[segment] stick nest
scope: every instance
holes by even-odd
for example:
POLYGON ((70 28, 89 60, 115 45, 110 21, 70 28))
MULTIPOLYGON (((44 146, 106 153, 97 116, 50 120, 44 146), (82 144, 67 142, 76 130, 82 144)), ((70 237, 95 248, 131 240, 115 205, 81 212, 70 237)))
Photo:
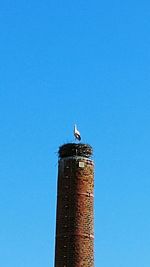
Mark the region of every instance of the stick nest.
POLYGON ((69 143, 65 144, 59 147, 59 151, 58 152, 59 158, 62 158, 72 156, 80 156, 84 157, 89 158, 92 156, 93 152, 93 150, 91 146, 87 144, 81 144, 83 143, 78 144, 74 143, 69 143))

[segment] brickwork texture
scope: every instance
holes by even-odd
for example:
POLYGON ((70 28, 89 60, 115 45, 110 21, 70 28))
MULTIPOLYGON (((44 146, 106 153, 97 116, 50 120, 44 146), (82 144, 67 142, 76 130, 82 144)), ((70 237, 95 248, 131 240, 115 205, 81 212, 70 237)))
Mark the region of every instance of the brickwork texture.
POLYGON ((92 160, 88 158, 80 156, 72 156, 60 158, 59 162, 58 171, 57 204, 56 225, 55 257, 55 267, 94 267, 94 213, 93 209, 94 205, 94 165, 92 160))

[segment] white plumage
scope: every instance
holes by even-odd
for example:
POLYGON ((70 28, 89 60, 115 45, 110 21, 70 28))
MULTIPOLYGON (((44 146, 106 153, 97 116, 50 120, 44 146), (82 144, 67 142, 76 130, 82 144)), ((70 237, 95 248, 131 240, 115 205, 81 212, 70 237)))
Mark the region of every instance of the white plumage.
POLYGON ((74 135, 76 139, 80 141, 81 140, 81 136, 80 133, 77 128, 76 123, 74 126, 74 135))

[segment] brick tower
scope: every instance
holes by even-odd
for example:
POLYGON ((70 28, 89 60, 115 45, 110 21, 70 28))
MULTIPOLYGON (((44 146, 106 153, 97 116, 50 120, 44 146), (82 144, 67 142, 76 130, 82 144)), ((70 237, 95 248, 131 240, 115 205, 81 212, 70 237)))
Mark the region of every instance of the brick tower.
POLYGON ((59 149, 58 181, 57 194, 57 204, 56 227, 55 257, 55 267, 94 267, 94 220, 93 216, 94 196, 94 164, 91 158, 92 154, 92 147, 86 144, 78 144, 71 143, 63 145, 59 149))

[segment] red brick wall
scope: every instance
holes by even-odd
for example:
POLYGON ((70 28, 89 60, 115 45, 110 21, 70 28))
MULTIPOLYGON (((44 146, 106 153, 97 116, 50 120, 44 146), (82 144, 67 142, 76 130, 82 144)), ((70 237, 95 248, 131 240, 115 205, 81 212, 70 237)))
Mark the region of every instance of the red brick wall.
POLYGON ((56 234, 55 255, 55 267, 94 267, 94 237, 93 206, 94 200, 93 202, 94 178, 94 170, 93 161, 88 159, 84 157, 70 157, 64 158, 59 160, 58 175, 57 202, 56 234))

